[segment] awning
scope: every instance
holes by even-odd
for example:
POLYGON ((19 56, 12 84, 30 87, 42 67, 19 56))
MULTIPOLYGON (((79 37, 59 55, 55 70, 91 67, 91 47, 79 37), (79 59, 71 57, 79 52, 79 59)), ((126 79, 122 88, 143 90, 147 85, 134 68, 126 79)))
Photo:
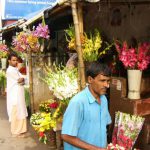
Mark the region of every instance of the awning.
MULTIPOLYGON (((27 26, 28 26, 36 21, 41 20, 44 15, 44 13, 48 11, 48 12, 51 11, 55 10, 55 8, 57 8, 63 5, 64 3, 67 4, 68 0, 58 0, 52 4, 48 7, 43 9, 43 10, 38 11, 28 15, 22 19, 19 20, 14 23, 4 27, 0 29, 0 33, 3 33, 14 29, 20 27, 18 28, 23 28, 27 26)), ((94 2, 101 1, 99 0, 84 0, 82 1, 94 2)))
POLYGON ((21 19, 11 24, 4 27, 0 29, 0 33, 6 32, 12 30, 22 24, 26 21, 25 19, 21 19))

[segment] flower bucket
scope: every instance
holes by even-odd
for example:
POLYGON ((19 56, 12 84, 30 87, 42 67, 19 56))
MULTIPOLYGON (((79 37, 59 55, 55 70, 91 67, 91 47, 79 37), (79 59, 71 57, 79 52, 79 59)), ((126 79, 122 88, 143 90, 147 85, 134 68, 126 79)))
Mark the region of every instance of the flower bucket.
POLYGON ((56 149, 56 132, 52 130, 49 130, 45 132, 45 133, 47 137, 47 141, 48 139, 47 144, 49 147, 49 148, 54 149, 56 149))
POLYGON ((5 58, 1 58, 1 67, 2 69, 6 69, 7 59, 5 58))
POLYGON ((138 70, 129 70, 127 71, 128 75, 128 98, 131 99, 140 99, 140 91, 141 81, 142 75, 142 71, 138 70))

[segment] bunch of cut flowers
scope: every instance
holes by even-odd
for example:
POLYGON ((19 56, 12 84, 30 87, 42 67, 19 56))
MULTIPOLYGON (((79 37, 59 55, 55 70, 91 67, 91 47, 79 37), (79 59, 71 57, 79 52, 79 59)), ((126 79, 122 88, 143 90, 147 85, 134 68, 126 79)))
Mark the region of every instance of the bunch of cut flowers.
POLYGON ((150 43, 147 42, 139 43, 137 47, 130 47, 125 40, 122 44, 120 42, 116 41, 115 45, 116 47, 117 52, 118 50, 119 55, 119 59, 123 64, 126 67, 124 68, 132 69, 143 70, 147 69, 147 68, 150 63, 150 43))
POLYGON ((7 45, 3 43, 0 43, 0 58, 6 58, 9 52, 8 49, 7 45))
POLYGON ((124 148, 124 150, 131 150, 133 147, 139 134, 141 130, 145 119, 139 116, 133 115, 128 114, 120 112, 116 112, 115 118, 115 122, 112 138, 112 144, 114 147, 117 143, 117 145, 124 148))
MULTIPOLYGON (((102 38, 99 31, 96 28, 93 33, 88 33, 90 34, 85 33, 82 35, 80 35, 82 49, 84 62, 85 61, 91 62, 93 61, 97 61, 99 57, 106 54, 109 49, 110 51, 110 47, 111 48, 113 44, 108 44, 107 42, 103 42, 102 38), (102 45, 105 45, 106 48, 103 49, 102 45)), ((68 48, 71 50, 76 50, 75 37, 75 30, 73 26, 70 26, 69 28, 65 30, 66 35, 66 39, 68 43, 68 48)))
POLYGON ((30 119, 30 123, 37 133, 38 133, 39 137, 39 141, 40 141, 46 144, 48 139, 47 138, 46 133, 45 135, 46 131, 52 130, 55 126, 56 128, 56 121, 51 118, 51 114, 49 113, 38 112, 34 114, 33 113, 30 119))
POLYGON ((40 51, 40 40, 43 39, 48 39, 49 37, 49 32, 48 27, 47 25, 39 24, 36 28, 31 31, 32 30, 26 29, 23 31, 17 34, 17 35, 13 40, 12 45, 14 46, 13 49, 18 52, 23 53, 21 52, 25 53, 28 53, 28 51, 31 51, 36 53, 40 51))
POLYGON ((68 99, 75 95, 78 91, 77 76, 77 68, 69 69, 66 67, 62 66, 58 66, 54 65, 53 68, 53 70, 47 67, 46 73, 46 77, 42 80, 48 84, 50 90, 54 92, 53 93, 59 100, 63 100, 68 99))
POLYGON ((56 126, 52 129, 54 130, 57 130, 57 125, 62 123, 62 121, 63 115, 68 105, 69 101, 69 99, 64 100, 60 101, 52 100, 54 99, 51 99, 44 101, 39 104, 39 111, 42 112, 50 113, 50 116, 53 121, 56 122, 56 126))
POLYGON ((43 101, 39 104, 39 110, 40 112, 44 112, 49 113, 50 112, 52 114, 58 106, 59 104, 56 100, 50 99, 49 100, 43 101))

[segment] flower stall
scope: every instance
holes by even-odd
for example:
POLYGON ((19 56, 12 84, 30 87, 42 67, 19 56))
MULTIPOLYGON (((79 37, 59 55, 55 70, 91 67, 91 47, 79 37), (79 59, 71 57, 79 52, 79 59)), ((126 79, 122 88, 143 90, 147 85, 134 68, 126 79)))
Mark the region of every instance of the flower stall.
POLYGON ((54 65, 53 68, 50 68, 46 67, 45 72, 45 78, 40 78, 49 85, 49 90, 53 92, 54 98, 49 100, 43 101, 39 104, 39 112, 32 114, 30 121, 31 124, 36 131, 39 135, 39 139, 40 141, 48 144, 52 147, 55 147, 60 148, 62 145, 62 141, 60 137, 62 122, 63 115, 68 105, 69 101, 73 95, 74 95, 78 92, 77 75, 77 68, 69 69, 67 67, 63 66, 58 66, 54 65), (45 120, 47 115, 48 119, 45 120), (42 115, 44 113, 46 116, 42 115), (43 118, 41 120, 41 115, 43 118), (47 138, 49 137, 50 139, 47 138))
MULTIPOLYGON (((145 2, 140 1, 140 3, 134 1, 129 4, 118 0, 117 7, 116 9, 116 3, 111 2, 106 2, 102 0, 98 3, 94 4, 93 8, 90 4, 81 5, 84 4, 76 1, 70 4, 73 17, 74 27, 74 33, 70 36, 67 37, 68 41, 68 47, 71 51, 72 48, 78 54, 79 66, 78 70, 79 76, 78 82, 80 86, 78 90, 76 87, 77 83, 77 78, 72 84, 76 86, 70 88, 74 91, 71 94, 66 92, 64 88, 66 84, 64 80, 67 78, 66 82, 71 82, 66 76, 61 74, 65 68, 61 67, 57 70, 55 67, 48 71, 45 81, 49 86, 50 91, 55 95, 54 101, 58 102, 62 102, 60 106, 63 104, 66 95, 72 96, 76 91, 81 89, 85 87, 84 70, 84 65, 83 61, 88 61, 97 60, 99 56, 101 56, 110 51, 108 51, 112 45, 106 44, 107 49, 103 48, 103 40, 99 31, 100 27, 107 34, 107 38, 111 41, 109 38, 119 38, 123 40, 129 40, 133 34, 141 40, 138 41, 144 41, 145 35, 145 30, 147 34, 148 28, 149 27, 142 17, 142 27, 138 31, 139 27, 138 22, 135 21, 137 16, 136 14, 147 14, 146 9, 139 9, 140 5, 143 3, 147 5, 150 2, 143 1, 145 2), (91 33, 84 33, 83 28, 83 19, 86 27, 86 31, 90 31, 91 27, 94 28, 98 28, 98 30, 91 33), (93 47, 95 53, 91 52, 93 47), (58 76, 52 72, 60 74, 58 76), (56 75, 57 79, 56 81, 54 77, 56 75), (133 24, 132 19, 136 22, 133 24), (87 8, 82 10, 82 7, 87 8), (99 48, 102 50, 98 52, 99 48), (83 14, 86 16, 83 18, 83 14), (145 28, 143 33, 143 28, 145 28), (56 85, 60 85, 57 87, 56 85)), ((117 110, 130 114, 135 115, 139 115, 145 118, 145 120, 142 131, 139 135, 140 139, 138 137, 135 147, 139 148, 143 148, 149 141, 149 123, 150 105, 148 97, 144 98, 141 95, 141 99, 135 99, 129 96, 129 100, 126 96, 128 92, 136 94, 138 90, 132 90, 128 91, 128 86, 126 80, 126 76, 121 77, 120 73, 123 69, 123 63, 120 67, 117 68, 118 74, 116 74, 120 77, 112 77, 112 82, 110 90, 110 99, 109 106, 114 125, 115 123, 115 114, 117 110), (132 98, 135 101, 131 101, 132 98), (146 144, 143 146, 142 144, 146 144)), ((41 120, 46 120, 43 118, 47 118, 46 121, 49 127, 43 130, 38 130, 35 128, 39 135, 40 141, 46 142, 48 138, 47 131, 51 131, 51 125, 50 121, 52 118, 57 121, 57 117, 42 115, 43 111, 47 112, 51 111, 51 105, 49 101, 48 103, 43 102, 39 108, 40 114, 36 116, 40 121, 35 125, 39 125, 42 129, 41 120)), ((119 57, 121 61, 126 59, 129 59, 125 57, 130 55, 129 60, 132 60, 131 64, 133 65, 137 59, 137 55, 133 55, 133 53, 136 54, 137 50, 141 51, 140 58, 138 58, 142 64, 140 67, 146 66, 147 62, 144 62, 145 55, 143 55, 143 50, 141 50, 142 44, 136 47, 131 47, 126 45, 126 49, 131 52, 126 54, 123 52, 125 44, 118 44, 118 51, 120 56, 119 57)), ((61 9, 59 7, 54 13, 52 10, 52 16, 50 11, 45 11, 45 16, 48 21, 49 25, 54 24, 53 30, 59 30, 60 26, 64 27, 65 21, 59 25, 58 29, 54 28, 57 24, 55 17, 55 12, 59 13, 61 9), (50 19, 51 16, 54 19, 50 19)), ((141 79, 141 89, 148 87, 146 90, 149 91, 149 81, 141 79)), ((123 149, 120 145, 111 143, 108 148, 109 149, 123 149)), ((117 60, 117 54, 113 60, 112 67, 116 68, 117 60)), ((29 41, 32 41, 33 46, 37 40, 32 40, 34 38, 30 36, 29 41)), ((131 69, 137 69, 135 66, 127 66, 124 64, 126 67, 131 69)), ((59 112, 64 112, 57 109, 58 107, 54 110, 58 113, 59 112)), ((39 85, 38 81, 35 81, 35 86, 39 85)), ((59 39, 58 34, 55 34, 56 38, 59 39)), ((42 93, 42 86, 39 91, 42 93)), ((31 96, 33 92, 33 89, 31 89, 31 96)), ((58 121, 59 120, 63 119, 58 117, 58 121)), ((57 46, 58 49, 59 42, 58 41, 57 46)), ((40 76, 39 69, 38 71, 37 71, 40 76)), ((63 6, 64 9, 67 5, 63 6)), ((38 57, 40 61, 42 59, 38 57)), ((138 70, 144 70, 138 68, 138 70)), ((110 136, 112 132, 108 134, 110 136)), ((64 19, 62 16, 62 20, 64 19)), ((134 83, 131 85, 135 85, 134 83)), ((50 114, 52 114, 53 110, 50 114)), ((61 113, 61 117, 63 113, 61 113)))

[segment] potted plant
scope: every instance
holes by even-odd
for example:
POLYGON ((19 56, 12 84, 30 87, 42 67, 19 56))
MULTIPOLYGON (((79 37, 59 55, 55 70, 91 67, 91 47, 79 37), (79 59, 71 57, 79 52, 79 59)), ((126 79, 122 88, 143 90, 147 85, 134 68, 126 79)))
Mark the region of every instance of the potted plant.
POLYGON ((130 99, 140 99, 140 88, 142 73, 143 70, 147 69, 150 62, 150 43, 147 42, 139 43, 137 47, 129 47, 126 41, 125 41, 121 44, 117 41, 115 44, 117 50, 119 55, 119 59, 123 64, 127 70, 128 76, 128 88, 129 86, 128 97, 130 99))

